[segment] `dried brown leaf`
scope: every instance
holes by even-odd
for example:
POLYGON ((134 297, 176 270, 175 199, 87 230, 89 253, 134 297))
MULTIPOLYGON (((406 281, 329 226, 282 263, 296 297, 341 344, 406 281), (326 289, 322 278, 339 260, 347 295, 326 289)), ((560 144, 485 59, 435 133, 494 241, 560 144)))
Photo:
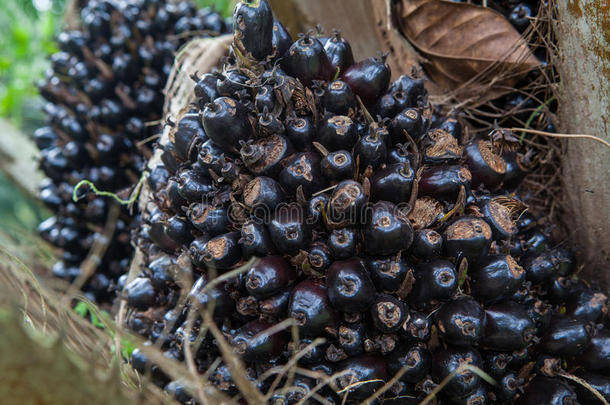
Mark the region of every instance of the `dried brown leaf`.
POLYGON ((504 16, 490 9, 469 4, 435 0, 403 0, 395 5, 394 11, 396 20, 405 36, 427 59, 424 64, 428 74, 441 88, 454 91, 454 95, 461 100, 470 97, 478 98, 480 102, 497 97, 529 71, 539 66, 539 62, 527 45, 525 41, 504 16))

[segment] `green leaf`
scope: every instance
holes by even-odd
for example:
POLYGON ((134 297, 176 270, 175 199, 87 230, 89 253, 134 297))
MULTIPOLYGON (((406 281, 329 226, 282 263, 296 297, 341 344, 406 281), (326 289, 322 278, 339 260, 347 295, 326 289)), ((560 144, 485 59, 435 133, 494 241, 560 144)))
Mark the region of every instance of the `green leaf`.
POLYGON ((86 315, 88 311, 87 305, 85 302, 81 301, 80 300, 74 308, 74 311, 80 316, 84 318, 86 315))

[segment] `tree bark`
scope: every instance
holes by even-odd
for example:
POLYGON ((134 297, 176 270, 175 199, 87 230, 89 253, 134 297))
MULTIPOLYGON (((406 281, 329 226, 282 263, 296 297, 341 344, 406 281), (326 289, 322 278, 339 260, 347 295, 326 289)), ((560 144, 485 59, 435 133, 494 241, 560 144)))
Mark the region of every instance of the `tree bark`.
MULTIPOLYGON (((562 133, 586 133, 610 141, 610 8, 607 3, 591 0, 558 0, 559 17, 558 30, 560 57, 559 65, 561 81, 560 92, 560 117, 562 133)), ((567 143, 567 153, 563 162, 564 193, 569 211, 565 218, 570 225, 572 241, 577 243, 579 256, 584 266, 583 274, 586 279, 597 282, 605 288, 610 288, 610 186, 608 175, 610 168, 610 149, 585 139, 570 139, 567 143)))

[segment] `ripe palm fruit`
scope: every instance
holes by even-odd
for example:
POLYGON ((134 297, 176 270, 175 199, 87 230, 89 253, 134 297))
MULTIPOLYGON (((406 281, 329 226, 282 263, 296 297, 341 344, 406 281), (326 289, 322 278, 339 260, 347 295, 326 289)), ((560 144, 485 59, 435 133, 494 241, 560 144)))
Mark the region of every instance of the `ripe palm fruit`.
POLYGON ((237 3, 234 12, 234 41, 238 42, 242 45, 238 49, 242 47, 246 52, 251 54, 254 59, 263 59, 272 53, 273 47, 273 35, 274 23, 272 11, 267 0, 249 0, 237 3))
MULTIPOLYGON (((213 310, 213 317, 241 359, 249 377, 272 401, 297 402, 317 388, 312 373, 349 372, 336 383, 348 393, 346 403, 360 403, 375 393, 399 371, 405 373, 373 403, 409 403, 405 397, 419 402, 453 372, 457 374, 438 395, 439 404, 513 403, 536 388, 538 377, 518 378, 538 357, 553 354, 569 370, 581 368, 588 373, 607 374, 607 326, 590 327, 591 322, 606 322, 604 296, 576 278, 572 256, 562 248, 550 248, 556 243, 529 213, 516 215, 526 198, 507 190, 492 168, 500 161, 486 138, 461 145, 463 120, 437 112, 431 115, 422 81, 403 75, 390 85, 382 61, 370 61, 355 65, 345 52, 335 60, 333 48, 347 50, 347 41, 311 34, 291 44, 278 27, 272 39, 274 51, 255 61, 239 52, 237 42, 221 73, 203 75, 194 86, 198 102, 177 124, 184 132, 176 133, 163 148, 163 165, 155 169, 150 182, 156 193, 146 208, 136 242, 145 256, 136 283, 126 288, 131 327, 148 340, 160 342, 168 356, 182 357, 188 311, 176 297, 188 296, 187 306, 213 310), (224 103, 240 103, 245 120, 225 125, 250 125, 247 136, 224 143, 223 133, 206 130, 201 120, 207 105, 219 99, 224 103), (300 353, 294 383, 301 393, 269 392, 269 368, 286 367, 297 352, 320 341, 326 342, 300 353), (316 76, 321 65, 293 66, 285 71, 276 50, 292 48, 297 56, 344 65, 327 76, 316 76), (300 342, 290 342, 285 333, 269 326, 286 324, 295 319, 300 342), (484 384, 478 374, 462 365, 477 366, 496 380, 497 385, 484 384), (196 280, 189 294, 183 294, 180 272, 196 280), (223 281, 209 289, 210 281, 223 272, 223 281), (364 101, 364 89, 373 99, 364 101)), ((79 224, 50 222, 44 225, 44 233, 66 245, 86 250, 79 224)), ((193 360, 202 372, 222 354, 212 338, 203 341, 193 360)), ((212 384, 225 393, 239 394, 228 368, 222 364, 210 373, 212 384)), ((79 148, 71 148, 66 157, 54 150, 49 167, 60 168, 69 161, 81 162, 79 148)), ((308 400, 345 401, 329 387, 324 387, 308 400)), ((55 269, 67 277, 77 277, 78 269, 66 265, 55 269)), ((58 135, 42 130, 37 140, 42 144, 54 141, 58 135)), ((79 133, 78 124, 64 123, 74 133, 79 133)), ((121 148, 104 139, 105 149, 121 148)), ((194 330, 205 326, 197 319, 194 330)))
MULTIPOLYGON (((163 100, 162 91, 174 60, 174 53, 186 40, 185 31, 205 31, 212 35, 226 31, 226 25, 218 14, 208 9, 199 11, 188 2, 142 1, 92 0, 81 4, 79 28, 62 32, 57 37, 59 52, 51 56, 51 68, 39 85, 40 93, 46 100, 47 125, 37 130, 34 136, 42 157, 39 165, 48 178, 41 186, 41 199, 55 214, 58 237, 45 232, 46 225, 40 224, 41 236, 62 251, 62 262, 56 266, 56 275, 69 281, 85 259, 93 240, 101 241, 104 226, 114 203, 109 199, 98 197, 81 189, 77 193, 78 201, 72 201, 72 192, 79 181, 87 179, 100 189, 117 194, 126 200, 139 177, 152 148, 142 141, 159 132, 159 126, 147 124, 161 119, 163 100), (70 242, 68 236, 77 234, 79 238, 70 242)), ((93 276, 84 286, 85 293, 94 301, 107 302, 112 300, 118 277, 124 272, 132 252, 128 242, 136 216, 125 209, 120 211, 115 231, 93 276)), ((197 114, 187 114, 172 131, 175 153, 182 161, 192 160, 197 150, 196 145, 207 137, 197 122, 197 114)), ((188 242, 189 236, 182 225, 184 219, 181 211, 179 218, 169 214, 161 236, 168 246, 188 242)), ((157 168, 157 175, 165 176, 175 169, 157 168)), ((149 182, 159 181, 150 174, 149 182)), ((204 92, 203 83, 198 92, 204 92)))

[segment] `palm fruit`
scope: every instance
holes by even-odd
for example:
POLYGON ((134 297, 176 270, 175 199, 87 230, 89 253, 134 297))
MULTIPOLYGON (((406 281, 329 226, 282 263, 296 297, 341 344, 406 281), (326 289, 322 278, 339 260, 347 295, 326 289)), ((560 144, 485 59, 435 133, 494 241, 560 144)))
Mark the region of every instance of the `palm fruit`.
MULTIPOLYGON (((116 204, 112 199, 97 197, 84 187, 76 192, 77 202, 72 199, 76 184, 82 180, 88 180, 99 189, 113 193, 126 200, 141 176, 145 162, 152 152, 147 139, 160 131, 158 123, 162 113, 163 99, 162 91, 173 63, 175 51, 184 43, 191 31, 205 31, 213 35, 226 31, 227 27, 221 16, 209 9, 199 10, 190 2, 173 3, 162 0, 141 0, 126 2, 115 0, 92 0, 85 3, 81 10, 80 28, 61 32, 57 38, 59 51, 50 57, 50 69, 39 85, 40 93, 46 100, 47 125, 35 131, 34 139, 41 152, 40 167, 47 177, 41 185, 40 198, 55 215, 39 225, 40 235, 59 250, 62 259, 53 266, 53 275, 71 282, 82 273, 81 265, 91 251, 101 252, 90 257, 96 270, 88 278, 83 291, 94 301, 107 302, 112 301, 117 278, 127 269, 132 252, 129 241, 133 225, 139 221, 138 215, 125 208, 121 208, 116 219, 109 220, 109 213, 116 204)), ((188 240, 177 236, 191 225, 177 218, 164 218, 181 244, 188 240)), ((166 168, 160 168, 149 175, 149 183, 165 182, 168 176, 166 168)), ((177 140, 177 153, 188 154, 188 146, 177 140)), ((197 129, 185 121, 182 125, 185 133, 197 129)))
MULTIPOLYGON (((523 199, 514 193, 514 179, 504 183, 507 164, 496 143, 486 138, 462 139, 462 124, 453 115, 441 118, 435 127, 422 80, 403 75, 390 84, 390 73, 382 58, 354 63, 348 41, 336 35, 330 39, 311 32, 285 47, 285 59, 279 61, 262 50, 256 64, 240 50, 249 29, 262 32, 278 22, 266 14, 254 23, 244 18, 235 39, 235 50, 220 73, 209 73, 199 78, 194 88, 199 102, 180 118, 162 154, 167 177, 155 184, 136 239, 145 257, 138 277, 125 287, 132 329, 147 339, 159 342, 168 356, 182 349, 180 331, 189 308, 208 309, 244 363, 249 378, 260 378, 268 367, 286 365, 292 355, 322 336, 326 342, 301 354, 297 361, 300 368, 329 374, 346 371, 336 382, 340 395, 329 386, 308 397, 312 403, 360 403, 376 393, 397 372, 403 373, 376 403, 406 403, 405 398, 421 401, 449 376, 454 376, 437 397, 437 404, 529 403, 545 394, 564 399, 576 395, 568 382, 550 378, 532 365, 545 356, 559 357, 570 372, 575 366, 602 377, 607 373, 607 329, 591 324, 604 321, 608 303, 604 294, 573 278, 574 260, 563 247, 555 247, 544 229, 525 210, 523 199), (177 274, 196 281, 185 304, 176 303, 188 285, 176 279, 153 278, 159 263, 166 263, 177 274), (293 318, 301 341, 296 342, 271 326, 293 318), (232 120, 215 114, 216 104, 233 110, 232 120), (222 273, 223 281, 207 291, 204 286, 222 273), (475 367, 493 377, 497 385, 489 385, 475 367), (235 87, 225 86, 222 75, 234 77, 235 87), (326 72, 329 60, 340 76, 326 72), (241 276, 226 273, 241 268, 241 276)), ((228 395, 238 395, 227 365, 215 363, 221 351, 206 339, 194 355, 199 372, 214 364, 209 381, 228 395)), ((297 371, 301 399, 319 382, 297 371)), ((268 393, 272 401, 293 401, 286 392, 268 393)), ((254 4, 266 11, 266 0, 236 6, 236 11, 254 4)), ((259 380, 258 387, 265 393, 272 383, 259 380)))

